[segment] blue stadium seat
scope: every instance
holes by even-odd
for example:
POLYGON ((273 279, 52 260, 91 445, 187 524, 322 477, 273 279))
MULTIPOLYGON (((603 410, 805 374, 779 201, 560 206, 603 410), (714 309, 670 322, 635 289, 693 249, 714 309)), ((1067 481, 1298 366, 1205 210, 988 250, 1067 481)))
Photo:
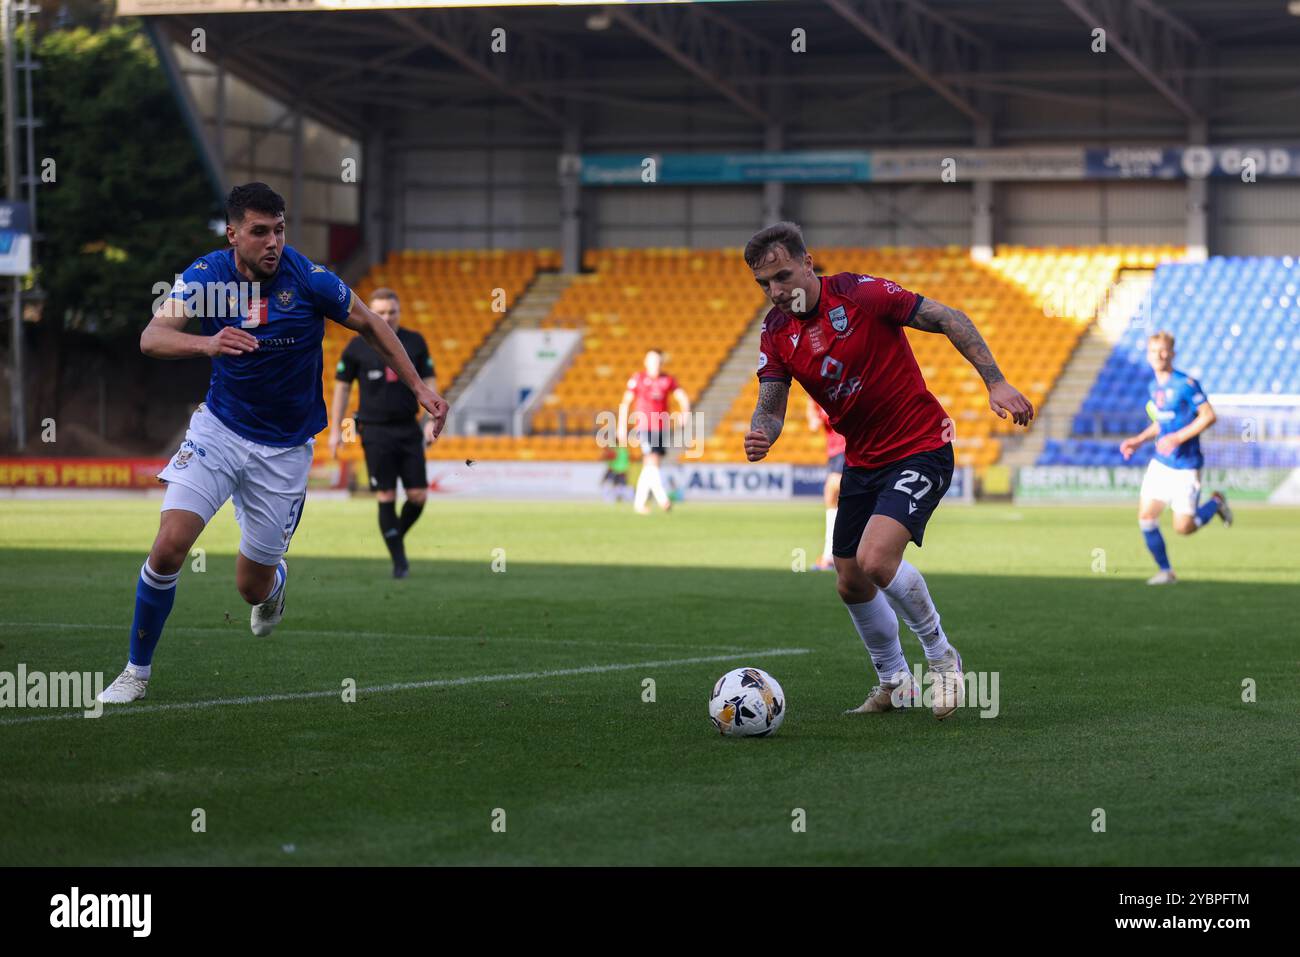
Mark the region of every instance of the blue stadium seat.
MULTIPOLYGON (((1122 460, 1114 443, 1092 436, 1116 436, 1138 432, 1148 423, 1144 411, 1151 374, 1145 360, 1146 335, 1157 329, 1166 329, 1176 336, 1176 366, 1199 379, 1209 393, 1300 393, 1300 264, 1292 257, 1214 257, 1202 263, 1171 263, 1158 266, 1148 300, 1150 309, 1138 312, 1143 321, 1130 324, 1109 355, 1072 423, 1073 435, 1092 440, 1053 445, 1053 455, 1066 464, 1118 464, 1122 460)), ((1261 447, 1254 453, 1270 466, 1287 467, 1300 457, 1294 450, 1261 447)), ((1149 461, 1153 451, 1148 445, 1132 460, 1139 465, 1149 461)))

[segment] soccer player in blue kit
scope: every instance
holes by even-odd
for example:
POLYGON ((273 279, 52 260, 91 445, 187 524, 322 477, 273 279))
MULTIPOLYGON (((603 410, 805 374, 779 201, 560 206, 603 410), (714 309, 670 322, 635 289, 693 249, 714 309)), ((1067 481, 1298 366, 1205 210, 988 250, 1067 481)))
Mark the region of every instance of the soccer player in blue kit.
POLYGON ((1148 337, 1147 358, 1154 372, 1147 409, 1153 423, 1142 432, 1122 441, 1119 448, 1126 461, 1146 441, 1156 439, 1156 455, 1150 463, 1140 491, 1139 526, 1159 571, 1147 581, 1151 586, 1176 582, 1158 521, 1166 503, 1174 512, 1174 530, 1181 535, 1191 535, 1217 515, 1230 527, 1234 516, 1223 494, 1217 490, 1206 503, 1200 505, 1200 471, 1204 460, 1198 436, 1216 422, 1216 414, 1197 382, 1173 367, 1175 337, 1165 330, 1148 337))
POLYGON ((229 498, 233 500, 241 535, 235 578, 240 595, 252 606, 251 631, 258 637, 269 636, 284 614, 287 577, 285 554, 302 515, 315 435, 327 426, 322 384, 324 318, 358 331, 413 393, 433 420, 435 437, 442 428, 449 408, 442 397, 422 381, 395 334, 338 277, 285 244, 284 199, 262 182, 235 187, 227 198, 227 247, 200 258, 185 271, 141 335, 141 351, 156 359, 212 356, 212 374, 206 399, 193 414, 184 442, 159 477, 166 485, 159 530, 137 584, 128 663, 119 677, 98 696, 105 703, 127 703, 146 696, 154 651, 173 603, 180 569, 205 526, 229 498), (182 329, 196 312, 201 318, 201 335, 186 334, 182 329))

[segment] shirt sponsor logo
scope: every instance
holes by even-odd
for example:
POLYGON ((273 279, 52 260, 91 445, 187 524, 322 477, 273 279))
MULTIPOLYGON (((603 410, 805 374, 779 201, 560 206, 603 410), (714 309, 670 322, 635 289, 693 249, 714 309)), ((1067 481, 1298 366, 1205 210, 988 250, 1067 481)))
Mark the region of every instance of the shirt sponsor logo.
POLYGON ((765 352, 761 352, 758 361, 758 369, 761 370, 768 364, 768 358, 765 352))
POLYGON ((253 328, 267 324, 267 305, 265 300, 257 299, 249 302, 248 313, 247 317, 241 321, 240 327, 246 329, 253 328))
POLYGON ((347 300, 348 294, 348 290, 346 286, 342 281, 338 285, 338 291, 337 300, 341 303, 347 300))
POLYGON ((862 376, 855 376, 844 382, 839 383, 826 391, 825 395, 828 402, 833 402, 850 397, 860 392, 862 387, 862 376))

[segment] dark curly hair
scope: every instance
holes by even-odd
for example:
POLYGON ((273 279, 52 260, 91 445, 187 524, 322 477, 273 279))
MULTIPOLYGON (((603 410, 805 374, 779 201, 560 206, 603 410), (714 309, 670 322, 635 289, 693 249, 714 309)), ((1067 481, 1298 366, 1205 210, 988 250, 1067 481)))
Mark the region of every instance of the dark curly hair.
POLYGON ((249 210, 274 216, 284 213, 286 206, 283 197, 266 184, 258 181, 234 187, 230 192, 226 200, 227 223, 237 224, 243 221, 245 213, 249 210))

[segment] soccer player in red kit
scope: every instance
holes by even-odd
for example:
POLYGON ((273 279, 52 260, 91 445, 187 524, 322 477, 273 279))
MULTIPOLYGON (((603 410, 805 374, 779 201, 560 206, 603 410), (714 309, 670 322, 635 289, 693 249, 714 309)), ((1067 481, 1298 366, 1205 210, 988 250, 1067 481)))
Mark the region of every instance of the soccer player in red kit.
POLYGON ((620 445, 627 444, 629 425, 628 408, 635 402, 632 418, 632 431, 637 434, 643 455, 642 466, 634 497, 634 510, 640 514, 649 514, 647 499, 652 494, 665 513, 672 507, 662 482, 661 463, 672 437, 671 418, 668 408, 669 396, 676 398, 684 418, 690 415, 689 398, 673 376, 662 371, 662 351, 652 348, 645 355, 644 368, 629 379, 620 406, 618 419, 620 445))
POLYGON ((827 443, 827 471, 824 487, 824 498, 826 513, 824 544, 821 556, 814 565, 815 570, 831 570, 835 568, 832 552, 833 546, 833 534, 838 508, 841 475, 845 462, 846 440, 831 427, 827 413, 810 398, 807 405, 807 420, 809 429, 815 431, 824 429, 827 443))
POLYGON ((963 699, 962 660, 945 633, 923 577, 903 556, 909 540, 920 546, 927 521, 949 486, 954 465, 952 420, 926 386, 902 327, 944 334, 983 377, 992 411, 1024 427, 1035 416, 1031 403, 1005 380, 982 337, 966 314, 880 278, 847 272, 818 278, 798 225, 780 222, 755 234, 744 250, 745 261, 774 306, 764 320, 758 364, 759 398, 744 444, 749 461, 762 460, 782 431, 791 379, 796 379, 828 415, 831 426, 845 437, 847 445, 833 544, 839 591, 881 681, 855 713, 883 712, 914 703, 919 688, 903 656, 897 627, 900 617, 921 641, 934 685, 928 695, 934 716, 945 719, 963 699))

